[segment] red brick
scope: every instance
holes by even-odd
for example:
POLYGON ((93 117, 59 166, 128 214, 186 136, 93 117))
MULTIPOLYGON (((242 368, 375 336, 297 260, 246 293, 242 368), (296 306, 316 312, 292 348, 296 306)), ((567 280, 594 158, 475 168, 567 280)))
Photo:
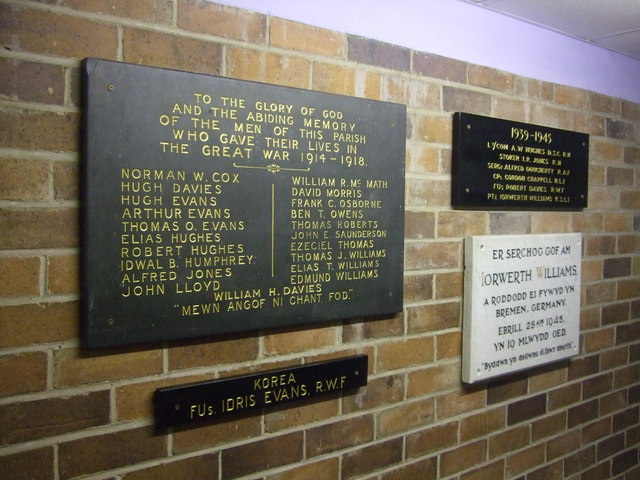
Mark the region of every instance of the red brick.
POLYGON ((75 200, 79 199, 80 193, 80 189, 79 168, 76 162, 57 161, 53 163, 54 186, 54 195, 56 200, 75 200))
POLYGON ((216 447, 221 447, 227 444, 260 436, 262 432, 261 416, 250 415, 237 417, 229 421, 225 421, 202 426, 195 428, 177 428, 173 434, 173 454, 181 454, 216 447))
POLYGON ((518 99, 498 97, 494 99, 494 116, 498 118, 522 122, 526 122, 528 115, 528 103, 518 99))
POLYGON ((519 449, 527 445, 531 442, 530 427, 527 425, 521 425, 497 434, 489 439, 489 457, 494 458, 503 455, 508 452, 519 449))
POLYGON ((79 150, 79 127, 78 114, 72 113, 24 110, 4 106, 0 111, 0 146, 10 148, 36 150, 48 150, 58 152, 72 152, 79 150))
POLYGON ((490 89, 496 91, 508 93, 513 91, 514 77, 513 75, 506 72, 483 66, 475 65, 469 65, 468 70, 468 79, 469 84, 490 89))
POLYGON ((527 382, 526 378, 509 376, 504 378, 493 381, 487 385, 487 403, 492 404, 501 403, 508 400, 512 400, 517 397, 525 395, 527 392, 527 382))
POLYGON ((458 386, 461 373, 460 368, 460 363, 453 363, 451 364, 437 365, 423 369, 411 371, 408 375, 408 379, 407 396, 411 397, 434 393, 434 392, 452 389, 458 386))
MULTIPOLYGON (((587 353, 604 350, 614 345, 615 339, 615 328, 608 328, 598 331, 585 333, 584 338, 584 352, 587 353)), ((603 313, 604 315, 604 308, 603 313)))
POLYGON ((607 438, 599 442, 598 442, 596 451, 597 457, 597 461, 601 461, 609 457, 613 456, 617 453, 623 451, 625 447, 625 437, 624 433, 620 433, 612 437, 607 438))
POLYGON ((638 462, 638 449, 637 447, 618 454, 612 460, 612 466, 611 470, 613 475, 617 475, 633 467, 637 466, 638 462))
POLYGON ((532 440, 536 441, 543 438, 553 435, 566 430, 567 418, 567 414, 566 410, 561 410, 559 413, 533 421, 531 425, 531 432, 532 440))
POLYGON ((592 466, 595 462, 595 446, 591 446, 578 451, 577 451, 568 457, 564 459, 564 473, 566 477, 592 466))
POLYGON ((428 180, 422 179, 406 178, 406 202, 407 206, 412 206, 423 207, 444 206, 449 203, 451 183, 447 180, 433 179, 428 180))
POLYGON ((466 83, 467 69, 467 64, 461 61, 437 55, 420 52, 413 52, 413 71, 418 74, 430 77, 438 78, 459 83, 466 83))
POLYGON ((62 397, 56 397, 25 402, 6 404, 0 410, 0 444, 25 442, 108 424, 110 420, 110 402, 108 389, 81 395, 62 397))
POLYGON ((0 233, 0 250, 21 249, 66 248, 73 248, 79 246, 79 228, 78 211, 74 208, 41 208, 21 209, 8 207, 0 209, 0 224, 4 226, 0 233))
POLYGON ((605 437, 611 434, 612 430, 612 421, 611 417, 607 417, 601 419, 586 426, 582 428, 581 432, 582 438, 582 443, 585 445, 592 442, 605 437))
POLYGON ((359 389, 355 394, 346 396, 342 400, 344 413, 351 413, 374 408, 385 405, 390 405, 402 401, 404 394, 404 375, 387 375, 389 376, 380 377, 373 379, 369 379, 366 388, 359 389))
POLYGON ((460 267, 461 259, 461 246, 459 243, 437 242, 431 243, 411 243, 405 246, 405 261, 407 270, 417 270, 439 268, 455 268, 460 267))
POLYGON ((364 319, 349 320, 344 323, 342 331, 343 331, 342 340, 344 343, 357 342, 367 339, 382 338, 401 335, 404 333, 403 314, 397 314, 390 317, 386 316, 378 317, 371 317, 364 319))
POLYGON ((414 333, 444 330, 459 327, 461 318, 461 304, 457 301, 444 303, 431 304, 407 308, 407 319, 409 332, 414 333))
MULTIPOLYGON (((556 462, 545 466, 535 470, 527 475, 527 480, 565 480, 565 477, 563 475, 563 461, 558 461, 556 462)), ((588 480, 586 479, 580 479, 583 480, 588 480)))
POLYGON ((505 464, 504 460, 500 460, 496 462, 476 469, 468 473, 464 474, 460 476, 460 480, 499 480, 504 478, 504 470, 505 464))
POLYGON ((490 214, 489 227, 491 234, 526 234, 531 233, 531 215, 529 214, 518 212, 518 214, 514 214, 509 212, 495 212, 490 214))
POLYGON ((445 86, 443 89, 443 109, 447 112, 454 112, 461 111, 483 115, 490 115, 492 106, 492 100, 491 96, 484 93, 458 88, 445 86))
POLYGON ((12 454, 0 456, 0 470, 5 478, 17 480, 48 480, 55 478, 54 467, 54 454, 53 447, 45 447, 12 454))
POLYGON ((46 161, 8 158, 0 160, 0 178, 4 179, 0 186, 0 200, 23 201, 36 201, 45 200, 49 195, 49 165, 46 161))
POLYGON ((331 325, 327 327, 312 327, 301 329, 279 331, 274 333, 268 333, 263 337, 264 347, 264 354, 268 356, 273 355, 280 355, 306 351, 321 348, 325 348, 336 343, 337 329, 331 325))
POLYGON ((593 420, 598 417, 598 400, 592 400, 592 401, 583 403, 569 409, 568 412, 568 427, 571 428, 593 420))
POLYGON ((43 352, 25 352, 20 354, 0 356, 0 378, 4 378, 0 385, 0 397, 39 391, 46 389, 47 383, 47 354, 43 352))
POLYGON ((409 464, 382 475, 380 480, 414 480, 419 478, 421 480, 436 480, 437 476, 437 457, 422 460, 415 463, 409 464))
POLYGON ((392 370, 433 361, 434 355, 434 344, 433 337, 424 337, 398 341, 390 341, 378 346, 378 351, 376 371, 380 372, 388 370, 392 370))
POLYGON ((68 441, 60 444, 59 449, 59 461, 60 479, 66 479, 112 469, 123 466, 137 464, 164 456, 166 452, 166 436, 154 434, 153 428, 143 427, 100 435, 97 431, 95 436, 68 441))
POLYGON ((440 299, 458 297, 462 297, 463 291, 463 285, 464 281, 462 272, 450 272, 448 273, 437 273, 435 277, 435 284, 436 290, 435 298, 440 299))
POLYGON ((0 306, 0 329, 3 333, 0 337, 0 347, 8 347, 64 341, 78 336, 79 324, 79 306, 77 302, 66 302, 62 303, 50 303, 9 306, 0 306))
POLYGON ((237 336, 229 336, 223 337, 218 340, 205 343, 199 342, 186 342, 182 345, 173 346, 169 350, 169 368, 172 370, 178 370, 218 364, 216 365, 247 361, 256 359, 258 355, 258 338, 252 336, 241 335, 237 336))
POLYGON ((20 60, 2 58, 0 62, 0 71, 6 72, 0 79, 0 96, 19 101, 62 105, 64 101, 64 68, 59 66, 20 60))
POLYGON ((331 398, 325 397, 324 401, 318 401, 318 399, 312 398, 300 401, 296 401, 295 408, 288 408, 278 409, 265 414, 264 419, 265 431, 270 433, 298 427, 330 418, 336 417, 339 413, 339 403, 335 400, 331 398))
POLYGON ((162 350, 123 351, 121 350, 103 351, 98 354, 87 354, 75 348, 65 348, 55 351, 54 356, 54 384, 59 387, 80 385, 157 374, 162 372, 162 350))
POLYGON ((0 42, 13 51, 28 52, 77 58, 81 59, 89 56, 108 59, 115 59, 117 51, 117 27, 75 17, 3 4, 0 8, 0 42))
POLYGON ((589 103, 589 92, 573 87, 561 85, 554 85, 555 93, 555 99, 558 104, 565 105, 575 108, 580 109, 589 103))
POLYGON ((505 426, 506 414, 504 407, 499 407, 492 410, 477 413, 460 420, 460 441, 463 442, 487 435, 501 429, 505 426))
POLYGON ((374 421, 372 415, 365 415, 359 417, 343 420, 329 424, 309 429, 306 434, 306 457, 312 457, 336 451, 347 448, 352 445, 370 442, 374 437, 374 421))
POLYGON ((416 118, 413 130, 413 136, 415 140, 426 142, 447 144, 451 142, 452 130, 452 126, 450 118, 437 116, 418 115, 416 118))
POLYGON ((331 458, 329 459, 313 463, 306 463, 281 473, 265 476, 263 480, 306 480, 310 479, 319 480, 334 480, 339 478, 339 459, 335 458, 331 458))
POLYGON ((546 443, 547 459, 550 460, 566 455, 580 448, 581 444, 581 436, 580 431, 574 430, 557 437, 553 438, 546 443))
POLYGON ((124 59, 126 62, 214 75, 222 73, 222 47, 214 43, 152 31, 126 28, 124 31, 123 50, 124 59))
POLYGON ((473 235, 483 235, 488 233, 488 216, 477 212, 457 212, 439 212, 437 219, 437 226, 438 238, 459 237, 465 237, 473 235))
POLYGON ((433 274, 418 274, 414 275, 404 275, 404 304, 420 301, 429 300, 433 298, 433 274))
POLYGON ((545 445, 537 445, 512 455, 507 458, 505 471, 509 478, 523 472, 536 466, 544 463, 545 459, 545 445))
POLYGON ((328 64, 321 62, 313 63, 313 81, 312 88, 319 91, 343 95, 352 96, 355 94, 355 70, 341 65, 328 64))
POLYGON ((47 289, 49 294, 80 294, 80 259, 75 256, 53 256, 48 258, 48 276, 47 289))
POLYGON ((532 373, 529 379, 529 388, 531 393, 547 390, 551 388, 566 383, 567 371, 566 366, 557 364, 550 364, 549 366, 543 367, 532 373))
POLYGON ((628 429, 629 427, 637 424, 639 419, 639 415, 638 406, 633 406, 623 411, 618 413, 613 416, 612 428, 614 433, 628 429))
POLYGON ((430 239, 434 238, 435 226, 435 214, 431 212, 417 212, 405 211, 405 237, 412 239, 430 239))
POLYGON ((436 336, 437 354, 437 360, 440 360, 450 358, 460 357, 462 348, 461 333, 459 332, 452 332, 441 334, 436 336))
POLYGON ((390 44, 373 39, 361 37, 356 35, 348 35, 348 59, 353 61, 406 72, 410 71, 410 49, 399 46, 390 44))
POLYGON ((457 415, 479 409, 485 406, 486 392, 482 389, 473 390, 469 389, 467 390, 460 390, 443 395, 437 398, 437 418, 439 420, 457 415))
POLYGON ((271 19, 269 26, 269 42, 272 47, 301 51, 307 53, 339 58, 344 57, 346 50, 346 40, 344 35, 336 32, 280 18, 275 17, 271 19))
POLYGON ((232 47, 227 47, 227 75, 234 78, 255 81, 300 88, 310 88, 310 62, 303 58, 248 50, 232 47))
POLYGON ((122 478, 125 480, 148 480, 177 479, 182 478, 192 480, 209 480, 213 478, 218 478, 219 453, 211 453, 189 458, 175 461, 156 466, 150 467, 127 474, 122 478))
POLYGON ((170 24, 173 10, 171 0, 138 0, 134 2, 127 0, 38 0, 44 3, 57 5, 78 10, 112 16, 138 20, 145 22, 164 24, 170 24))
POLYGON ((258 441, 230 448, 222 451, 222 479, 225 480, 256 473, 261 471, 296 462, 303 459, 303 444, 302 431, 258 441))
POLYGON ((378 414, 377 429, 378 433, 376 438, 381 438, 401 433, 410 429, 430 424, 434 419, 434 399, 429 399, 410 402, 405 402, 401 405, 383 411, 378 414))
POLYGON ((264 44, 266 40, 266 17, 262 14, 214 3, 189 0, 179 0, 178 5, 178 26, 182 29, 249 42, 253 44, 264 44))
POLYGON ((342 478, 349 478, 367 473, 396 464, 400 463, 402 459, 402 439, 398 438, 381 443, 362 447, 359 449, 348 453, 343 456, 342 473, 342 478))
POLYGON ((40 260, 38 257, 30 257, 26 258, 18 257, 4 257, 0 259, 0 297, 38 296, 40 292, 39 278, 40 260))
POLYGON ((612 118, 606 118, 606 136, 613 139, 633 141, 634 139, 634 127, 633 123, 620 120, 610 119, 612 118))
POLYGON ((416 433, 407 434, 407 441, 406 454, 408 458, 415 458, 453 446, 458 443, 458 422, 452 422, 450 423, 426 428, 416 433))
POLYGON ((579 401, 581 397, 581 387, 580 383, 575 383, 573 384, 567 385, 548 392, 548 405, 549 411, 555 410, 562 408, 579 401))
POLYGON ((483 440, 459 447, 441 454, 440 471, 441 476, 448 476, 479 464, 486 458, 487 442, 483 440))
POLYGON ((569 364, 568 373, 568 380, 574 380, 579 378, 597 373, 599 370, 599 357, 596 355, 591 355, 587 357, 576 358, 569 364))
POLYGON ((612 390, 613 382, 612 373, 606 373, 598 376, 587 379, 583 381, 582 392, 582 399, 585 400, 597 396, 599 396, 612 390))

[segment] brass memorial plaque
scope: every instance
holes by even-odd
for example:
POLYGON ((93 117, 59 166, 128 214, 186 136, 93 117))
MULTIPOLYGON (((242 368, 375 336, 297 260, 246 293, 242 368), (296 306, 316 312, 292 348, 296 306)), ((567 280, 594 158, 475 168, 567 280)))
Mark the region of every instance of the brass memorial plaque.
POLYGON ((452 206, 462 208, 553 210, 577 210, 586 207, 588 194, 589 138, 588 134, 458 112, 454 116, 452 182, 452 206))
POLYGON ((88 58, 84 63, 83 248, 83 310, 85 343, 90 348, 149 342, 393 313, 402 310, 405 127, 406 109, 403 105, 88 58))

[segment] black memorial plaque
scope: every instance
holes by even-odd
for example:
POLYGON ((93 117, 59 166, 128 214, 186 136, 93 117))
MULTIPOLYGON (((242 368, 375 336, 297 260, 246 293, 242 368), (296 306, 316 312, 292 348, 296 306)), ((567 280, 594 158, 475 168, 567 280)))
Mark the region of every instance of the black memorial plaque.
POLYGON ((89 348, 131 344, 394 313, 402 310, 404 171, 406 109, 403 105, 88 58, 84 63, 83 282, 84 339, 89 348))
POLYGON ((587 134, 457 112, 454 116, 452 206, 462 208, 476 207, 490 209, 576 210, 587 207, 589 138, 587 134))
POLYGON ((218 380, 157 389, 154 396, 155 418, 156 424, 161 427, 166 427, 187 424, 196 425, 226 418, 232 415, 258 413, 264 408, 272 408, 288 402, 304 400, 326 394, 338 392, 367 385, 367 354, 350 357, 307 365, 218 380))

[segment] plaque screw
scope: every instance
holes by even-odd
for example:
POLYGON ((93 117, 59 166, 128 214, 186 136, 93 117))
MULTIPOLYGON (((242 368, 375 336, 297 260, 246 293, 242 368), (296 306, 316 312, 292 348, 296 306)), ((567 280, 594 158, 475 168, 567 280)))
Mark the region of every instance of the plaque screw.
POLYGON ((467 124, 466 128, 467 126, 467 129, 471 129, 472 128, 470 124, 467 124))
POLYGON ((107 321, 108 325, 113 326, 114 324, 115 323, 113 318, 111 318, 107 319, 107 321))
POLYGON ((175 404, 174 407, 175 410, 178 411, 180 410, 180 404, 175 404))
POLYGON ((108 90, 110 91, 114 91, 115 87, 115 85, 110 83, 108 86, 108 90))
POLYGON ((469 188, 465 188, 465 192, 468 193, 470 193, 470 189, 469 188))

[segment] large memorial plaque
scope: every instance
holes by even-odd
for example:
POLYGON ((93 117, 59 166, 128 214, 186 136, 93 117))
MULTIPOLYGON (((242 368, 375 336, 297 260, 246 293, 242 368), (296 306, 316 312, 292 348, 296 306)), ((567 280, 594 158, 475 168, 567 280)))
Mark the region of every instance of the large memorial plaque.
POLYGON ((589 135, 582 133, 458 112, 454 116, 453 149, 452 206, 462 208, 560 210, 575 210, 587 207, 589 135))
POLYGON ((83 270, 85 338, 88 347, 131 344, 392 313, 402 310, 405 107, 401 105, 243 81, 92 59, 84 62, 84 91, 83 270))
POLYGON ((302 401, 323 395, 345 391, 366 385, 368 376, 367 355, 356 356, 306 365, 211 381, 163 388, 156 390, 154 397, 155 417, 157 426, 166 427, 180 425, 196 426, 207 422, 221 420, 239 414, 254 414, 295 401, 302 401))
POLYGON ((475 236, 465 241, 465 292, 464 299, 462 380, 468 384, 570 357, 578 353, 582 243, 580 234, 552 234, 542 235, 475 236))

